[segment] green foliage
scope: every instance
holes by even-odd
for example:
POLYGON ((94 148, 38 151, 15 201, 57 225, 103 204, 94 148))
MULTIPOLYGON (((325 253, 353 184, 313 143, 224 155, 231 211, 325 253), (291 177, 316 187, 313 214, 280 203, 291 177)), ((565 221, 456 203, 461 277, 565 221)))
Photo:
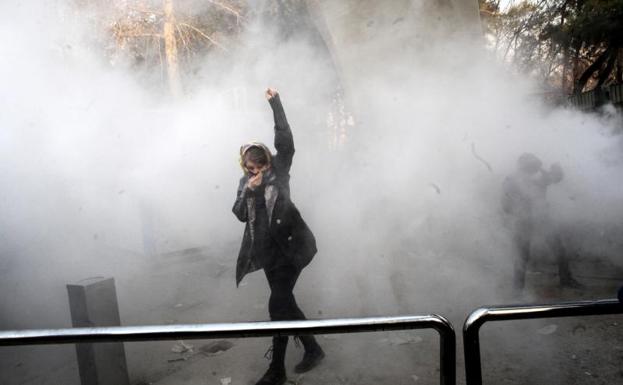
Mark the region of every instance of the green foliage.
POLYGON ((580 92, 585 89, 599 86, 612 82, 622 82, 623 54, 623 0, 525 0, 515 3, 506 9, 500 9, 498 0, 481 0, 481 14, 488 38, 493 42, 492 47, 504 59, 520 71, 539 76, 543 81, 566 92, 580 92))
POLYGON ((605 43, 610 44, 621 44, 621 39, 623 39, 623 0, 587 0, 584 4, 577 9, 573 19, 571 19, 567 27, 568 32, 572 37, 590 45, 596 45, 605 43))

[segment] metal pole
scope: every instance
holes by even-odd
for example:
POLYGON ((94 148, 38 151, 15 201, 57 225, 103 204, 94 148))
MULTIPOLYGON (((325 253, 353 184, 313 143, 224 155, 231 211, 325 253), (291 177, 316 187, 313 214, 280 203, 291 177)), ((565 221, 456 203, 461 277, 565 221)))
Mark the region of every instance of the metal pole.
MULTIPOLYGON (((95 326, 108 327, 121 325, 114 278, 95 277, 72 284, 67 285, 72 323, 73 327, 86 327, 95 326)), ((124 347, 122 343, 100 344, 81 343, 76 345, 76 352, 80 377, 81 385, 129 385, 129 378, 124 347)))
POLYGON ((442 385, 455 385, 456 347, 456 336, 451 324, 443 317, 436 315, 421 316, 376 317, 364 318, 291 321, 202 324, 110 327, 5 331, 0 332, 0 346, 47 344, 59 344, 93 342, 151 341, 160 340, 236 338, 318 334, 328 334, 419 329, 435 329, 440 335, 440 379, 442 385))
POLYGON ((477 308, 467 318, 464 324, 463 331, 466 378, 467 385, 482 385, 481 361, 479 331, 482 325, 489 321, 552 318, 596 315, 623 314, 623 305, 616 300, 597 300, 593 301, 570 302, 554 304, 532 305, 513 305, 477 308))
POLYGON ((440 335, 440 384, 450 384, 454 385, 456 382, 456 337, 454 329, 452 325, 448 320, 441 316, 438 316, 439 324, 435 329, 440 335))

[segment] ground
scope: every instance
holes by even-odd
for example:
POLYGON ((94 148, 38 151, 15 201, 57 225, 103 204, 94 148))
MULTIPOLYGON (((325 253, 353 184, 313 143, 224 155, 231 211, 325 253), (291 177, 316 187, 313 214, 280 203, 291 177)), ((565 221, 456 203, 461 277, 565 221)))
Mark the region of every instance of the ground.
MULTIPOLYGON (((498 303, 505 298, 509 302, 558 302, 564 300, 615 298, 617 286, 623 282, 623 271, 613 264, 603 261, 574 261, 572 266, 579 280, 588 287, 584 290, 561 289, 556 286, 555 265, 544 263, 531 266, 527 278, 527 290, 520 299, 514 297, 505 280, 508 264, 478 263, 481 280, 477 282, 458 280, 456 275, 473 273, 475 262, 459 258, 422 258, 413 266, 404 262, 417 256, 404 252, 377 256, 377 270, 362 272, 354 267, 344 276, 320 279, 327 264, 321 260, 316 261, 303 273, 295 291, 299 303, 309 318, 331 318, 360 316, 437 313, 448 317, 457 330, 457 372, 459 385, 464 383, 461 331, 462 323, 469 312, 478 306, 498 303), (451 287, 439 283, 463 281, 451 287), (402 266, 397 271, 386 267, 394 265, 402 266), (435 278, 424 281, 422 273, 435 278)), ((481 329, 484 384, 623 384, 623 315, 598 317, 582 317, 488 323, 481 329)), ((237 290, 233 282, 233 262, 225 256, 230 252, 203 249, 158 257, 150 268, 142 271, 142 280, 117 279, 122 322, 126 325, 245 321, 267 319, 268 288, 261 271, 248 276, 237 290), (146 286, 150 291, 148 298, 144 294, 146 286)), ((304 352, 290 343, 287 358, 288 377, 291 384, 434 384, 439 382, 439 338, 433 330, 329 335, 318 337, 328 356, 319 367, 304 375, 296 375, 292 370, 304 352)), ((266 338, 230 340, 231 348, 215 349, 213 340, 173 341, 125 344, 132 384, 176 385, 205 384, 226 385, 253 384, 266 369, 268 361, 263 357, 271 342, 266 338)), ((0 384, 5 385, 57 384, 79 385, 73 345, 61 346, 0 348, 0 384)))

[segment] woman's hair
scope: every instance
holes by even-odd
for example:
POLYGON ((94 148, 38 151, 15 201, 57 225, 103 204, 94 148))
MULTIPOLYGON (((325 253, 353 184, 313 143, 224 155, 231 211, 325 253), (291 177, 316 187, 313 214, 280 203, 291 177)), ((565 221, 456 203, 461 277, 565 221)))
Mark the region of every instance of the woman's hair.
POLYGON ((244 152, 243 157, 243 165, 246 165, 247 162, 252 162, 262 166, 269 164, 269 159, 267 154, 265 150, 258 146, 251 146, 244 152))

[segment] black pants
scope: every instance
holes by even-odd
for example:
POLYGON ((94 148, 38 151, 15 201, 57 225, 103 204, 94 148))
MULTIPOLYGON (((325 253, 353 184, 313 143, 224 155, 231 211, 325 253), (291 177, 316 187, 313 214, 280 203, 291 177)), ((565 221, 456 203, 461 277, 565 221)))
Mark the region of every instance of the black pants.
MULTIPOLYGON (((294 287, 300 274, 300 270, 294 266, 289 265, 275 267, 270 269, 264 269, 271 291, 269 302, 269 313, 272 321, 293 320, 306 320, 305 316, 297 304, 293 292, 294 287)), ((287 335, 286 336, 273 337, 273 349, 271 365, 279 369, 283 369, 288 339, 287 335)), ((317 346, 317 342, 313 336, 301 336, 300 338, 306 351, 310 351, 317 346)))
MULTIPOLYGON (((514 242, 518 250, 519 256, 515 261, 514 272, 514 285, 516 289, 523 289, 525 285, 526 268, 531 256, 531 243, 530 241, 531 233, 519 231, 515 235, 514 242)), ((554 254, 558 267, 560 284, 563 284, 573 278, 569 266, 568 253, 562 242, 559 234, 551 234, 546 237, 546 242, 550 251, 554 254)))

